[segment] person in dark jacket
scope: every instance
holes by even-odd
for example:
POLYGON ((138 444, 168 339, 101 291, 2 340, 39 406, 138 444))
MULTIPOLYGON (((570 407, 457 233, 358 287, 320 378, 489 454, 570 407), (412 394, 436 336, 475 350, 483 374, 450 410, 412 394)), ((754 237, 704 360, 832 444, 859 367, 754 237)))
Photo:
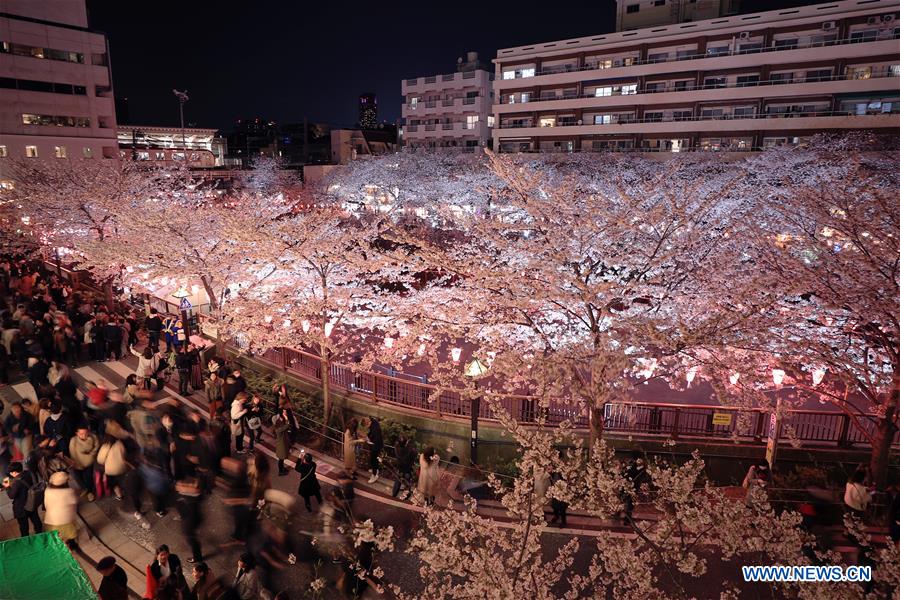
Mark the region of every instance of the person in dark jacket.
POLYGON ((103 335, 105 343, 104 360, 108 359, 113 355, 117 360, 121 359, 121 354, 123 334, 123 329, 115 319, 111 319, 103 326, 103 335))
POLYGON ((373 484, 378 480, 380 471, 380 456, 384 446, 383 435, 378 418, 373 417, 367 418, 363 420, 363 425, 369 430, 367 435, 370 454, 370 470, 372 475, 368 481, 369 484, 373 484))
POLYGON ((311 454, 303 452, 303 456, 296 464, 295 469, 300 475, 300 481, 298 489, 298 494, 304 499, 304 503, 308 511, 312 512, 310 498, 315 497, 320 507, 322 503, 322 499, 320 485, 316 475, 316 464, 311 454))
POLYGON ((4 422, 4 427, 8 435, 10 435, 16 448, 23 458, 28 455, 31 450, 33 435, 37 429, 37 424, 32 414, 25 410, 20 402, 16 401, 11 405, 10 412, 7 416, 4 422))
POLYGON ((148 344, 152 349, 154 353, 159 352, 159 344, 161 333, 163 326, 162 319, 160 318, 156 309, 150 309, 150 316, 145 321, 145 327, 148 333, 148 344))
POLYGON ((97 570, 102 576, 101 583, 98 589, 98 593, 100 600, 128 600, 127 573, 117 564, 114 556, 108 556, 101 559, 97 564, 97 570))
POLYGON ((415 449, 409 440, 404 436, 400 436, 397 441, 395 447, 395 455, 397 460, 398 476, 398 480, 395 484, 392 492, 392 496, 397 497, 403 486, 407 490, 405 495, 402 499, 406 499, 414 493, 414 480, 413 476, 414 466, 417 460, 417 454, 415 449))
POLYGON ((188 559, 188 563, 200 563, 203 559, 201 545, 199 539, 198 531, 203 522, 202 503, 202 489, 199 481, 195 478, 189 478, 178 482, 175 487, 178 494, 177 507, 181 520, 183 533, 192 553, 192 557, 188 559))
POLYGON ((41 386, 49 386, 49 365, 44 357, 39 357, 28 369, 28 379, 34 390, 36 398, 41 398, 41 386))
POLYGON ((157 548, 155 560, 146 567, 146 589, 144 599, 155 599, 161 590, 176 590, 183 589, 186 583, 183 575, 181 561, 177 555, 170 553, 168 546, 164 544, 157 548))
POLYGON ((192 367, 194 362, 194 358, 190 352, 188 352, 186 345, 181 345, 175 359, 175 365, 178 372, 179 380, 179 394, 186 396, 189 394, 188 387, 190 380, 192 367))
POLYGON ((34 473, 24 470, 22 463, 16 462, 10 464, 8 477, 2 482, 8 496, 12 501, 13 515, 19 526, 21 537, 29 536, 29 521, 33 526, 36 533, 41 533, 43 529, 37 510, 26 510, 26 502, 29 490, 36 482, 34 473))

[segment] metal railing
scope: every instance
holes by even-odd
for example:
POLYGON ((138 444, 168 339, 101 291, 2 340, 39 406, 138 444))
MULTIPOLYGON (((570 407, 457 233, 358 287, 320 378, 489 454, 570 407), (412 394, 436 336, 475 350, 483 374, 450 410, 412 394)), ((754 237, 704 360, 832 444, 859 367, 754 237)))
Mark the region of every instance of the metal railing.
MULTIPOLYGON (((614 89, 607 95, 563 93, 561 96, 545 94, 527 101, 508 102, 510 95, 514 96, 522 92, 501 95, 494 105, 519 104, 528 104, 552 101, 638 95, 661 93, 672 93, 686 91, 700 91, 704 90, 755 87, 781 85, 838 81, 875 79, 900 76, 900 73, 893 71, 889 67, 882 69, 874 69, 864 76, 854 73, 823 75, 808 77, 793 77, 788 80, 779 78, 759 81, 749 81, 722 83, 717 82, 713 83, 696 84, 692 82, 672 82, 663 87, 646 87, 622 94, 620 83, 618 92, 614 89)), ((612 86, 597 86, 601 87, 614 87, 612 86)))
POLYGON ((590 63, 580 66, 574 64, 550 67, 535 72, 535 76, 550 75, 562 73, 596 70, 606 71, 605 70, 650 64, 657 64, 681 61, 776 52, 851 44, 866 43, 896 39, 900 36, 896 28, 891 35, 881 37, 847 38, 831 40, 813 41, 807 43, 787 46, 775 46, 755 48, 729 50, 676 56, 668 56, 664 58, 642 59, 627 57, 616 59, 603 59, 615 61, 609 66, 601 66, 602 62, 590 63))
POLYGON ((851 111, 819 111, 799 112, 769 113, 742 115, 723 114, 719 115, 704 115, 688 117, 681 116, 677 117, 666 117, 620 118, 616 115, 611 115, 612 119, 607 123, 579 123, 575 121, 563 121, 557 122, 553 125, 536 125, 529 123, 520 123, 500 124, 499 129, 513 129, 539 127, 537 128, 545 128, 581 126, 616 125, 644 123, 706 121, 731 120, 746 120, 792 118, 817 117, 859 117, 900 114, 900 106, 897 111, 860 114, 851 111))
MULTIPOLYGON (((608 402, 603 409, 603 428, 610 433, 625 435, 644 435, 668 439, 688 438, 737 440, 749 443, 763 443, 769 418, 768 410, 685 404, 630 402, 608 402)), ((356 372, 348 365, 332 363, 330 367, 330 382, 332 387, 359 400, 377 404, 381 403, 430 413, 439 418, 471 418, 471 399, 459 391, 374 372, 356 372)), ((787 410, 783 419, 783 436, 803 443, 837 447, 866 446, 868 442, 865 433, 853 425, 849 416, 841 412, 813 410, 787 410)), ((490 398, 503 410, 521 423, 534 424, 542 422, 555 426, 565 421, 583 430, 590 425, 582 407, 553 399, 545 408, 534 396, 490 394, 490 398)), ((321 383, 321 362, 318 356, 302 350, 280 347, 253 357, 312 383, 321 383)), ((489 402, 480 402, 479 419, 496 420, 489 402)), ((874 430, 875 422, 874 415, 856 415, 870 435, 874 430)), ((893 445, 900 445, 900 432, 894 438, 893 445)))

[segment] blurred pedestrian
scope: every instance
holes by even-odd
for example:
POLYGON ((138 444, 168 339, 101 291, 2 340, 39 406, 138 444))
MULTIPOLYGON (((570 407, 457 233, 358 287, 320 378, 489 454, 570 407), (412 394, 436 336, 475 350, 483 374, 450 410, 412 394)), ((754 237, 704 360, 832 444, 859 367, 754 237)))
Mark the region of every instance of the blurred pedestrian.
POLYGON ((394 484, 392 492, 392 497, 397 497, 404 487, 406 491, 401 499, 406 500, 413 494, 413 474, 416 458, 416 454, 409 439, 402 435, 396 441, 394 452, 397 462, 398 477, 394 484))
POLYGON ((3 481, 3 486, 12 503, 13 518, 17 521, 21 537, 29 536, 29 523, 34 527, 34 533, 40 533, 44 530, 37 511, 43 498, 35 498, 33 490, 29 500, 29 491, 38 483, 39 477, 37 473, 25 470, 21 462, 14 462, 10 464, 7 476, 3 481))
POLYGON ((60 538, 70 546, 74 545, 78 535, 77 522, 77 510, 78 498, 74 490, 69 487, 68 475, 64 470, 51 474, 44 496, 44 505, 45 509, 44 522, 45 531, 57 531, 60 538))
POLYGON ((419 457, 419 464, 420 468, 418 482, 418 491, 422 496, 426 505, 433 504, 435 499, 440 479, 440 456, 434 448, 430 446, 425 448, 419 457))
POLYGON ((98 591, 99 600, 127 600, 129 591, 127 583, 127 575, 123 568, 116 563, 115 557, 111 556, 106 556, 97 563, 97 570, 102 576, 101 582, 98 591))
POLYGON ((285 461, 289 456, 291 445, 291 428, 287 413, 287 409, 282 408, 273 418, 273 434, 275 438, 275 450, 278 463, 278 475, 283 476, 287 475, 288 471, 285 467, 285 461))
POLYGON ((69 440, 69 456, 73 463, 73 475, 82 491, 82 496, 86 496, 88 501, 93 501, 95 497, 94 482, 94 466, 100 445, 97 435, 91 432, 87 423, 80 423, 76 429, 76 435, 69 440))
POLYGON ((256 562, 252 555, 245 552, 240 557, 237 563, 238 569, 233 582, 233 585, 238 594, 240 600, 259 600, 261 588, 258 576, 255 570, 256 562))
POLYGON ((188 563, 200 563, 203 559, 199 535, 199 530, 204 520, 202 506, 202 490, 199 480, 195 478, 188 478, 176 483, 175 489, 178 495, 177 508, 181 518, 182 530, 193 555, 188 559, 188 563))
POLYGON ((373 484, 379 479, 380 467, 380 456, 384 446, 384 441, 379 420, 374 417, 365 417, 363 424, 367 429, 367 439, 370 461, 369 468, 372 475, 368 481, 369 484, 373 484))
POLYGON ((315 497, 319 506, 322 506, 322 500, 320 484, 317 478, 316 471, 317 466, 312 455, 301 450, 302 455, 300 459, 296 464, 295 469, 300 475, 300 480, 298 488, 298 494, 303 497, 304 503, 308 511, 312 513, 311 502, 311 498, 315 497))

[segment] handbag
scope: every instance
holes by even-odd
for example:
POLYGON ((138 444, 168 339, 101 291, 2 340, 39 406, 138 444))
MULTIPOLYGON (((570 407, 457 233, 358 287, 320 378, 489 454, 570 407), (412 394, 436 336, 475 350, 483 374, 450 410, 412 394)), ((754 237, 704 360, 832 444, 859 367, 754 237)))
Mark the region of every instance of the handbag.
POLYGON ((262 425, 260 418, 258 416, 254 416, 247 419, 247 424, 250 429, 255 430, 259 429, 262 425))

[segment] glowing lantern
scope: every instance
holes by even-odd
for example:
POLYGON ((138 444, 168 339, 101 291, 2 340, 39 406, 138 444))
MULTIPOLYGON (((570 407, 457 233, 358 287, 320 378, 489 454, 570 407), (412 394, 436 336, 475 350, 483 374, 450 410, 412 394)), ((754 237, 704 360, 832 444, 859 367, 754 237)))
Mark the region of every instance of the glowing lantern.
POLYGON ((423 343, 421 343, 418 348, 417 353, 418 356, 423 356, 426 350, 426 345, 423 343))
POLYGON ((461 354, 462 349, 457 347, 451 350, 451 354, 453 362, 457 362, 460 360, 461 354))
POLYGON ((310 328, 310 322, 305 319, 301 321, 301 326, 304 333, 308 333, 308 332, 310 328))
POLYGON ((729 376, 729 380, 732 385, 736 385, 739 380, 741 374, 737 373, 733 373, 729 376))
POLYGON ((293 322, 289 319, 285 319, 283 322, 283 327, 286 329, 290 328, 292 323, 293 322))
POLYGON ((394 339, 391 337, 385 337, 384 340, 384 344, 386 348, 392 348, 394 344, 394 339))
POLYGON ((333 322, 329 322, 325 324, 324 328, 324 332, 326 337, 330 337, 331 334, 334 326, 333 322))
POLYGON ((812 376, 813 384, 817 386, 823 381, 826 371, 825 369, 821 368, 813 371, 812 376))
POLYGON ((686 375, 686 379, 689 385, 692 383, 696 376, 698 369, 698 367, 694 366, 689 369, 686 375))
POLYGON ((264 320, 267 324, 272 322, 273 321, 273 317, 270 315, 266 315, 264 318, 264 320))
POLYGON ((772 369, 772 379, 776 386, 780 386, 782 383, 785 376, 785 371, 780 369, 772 369))

